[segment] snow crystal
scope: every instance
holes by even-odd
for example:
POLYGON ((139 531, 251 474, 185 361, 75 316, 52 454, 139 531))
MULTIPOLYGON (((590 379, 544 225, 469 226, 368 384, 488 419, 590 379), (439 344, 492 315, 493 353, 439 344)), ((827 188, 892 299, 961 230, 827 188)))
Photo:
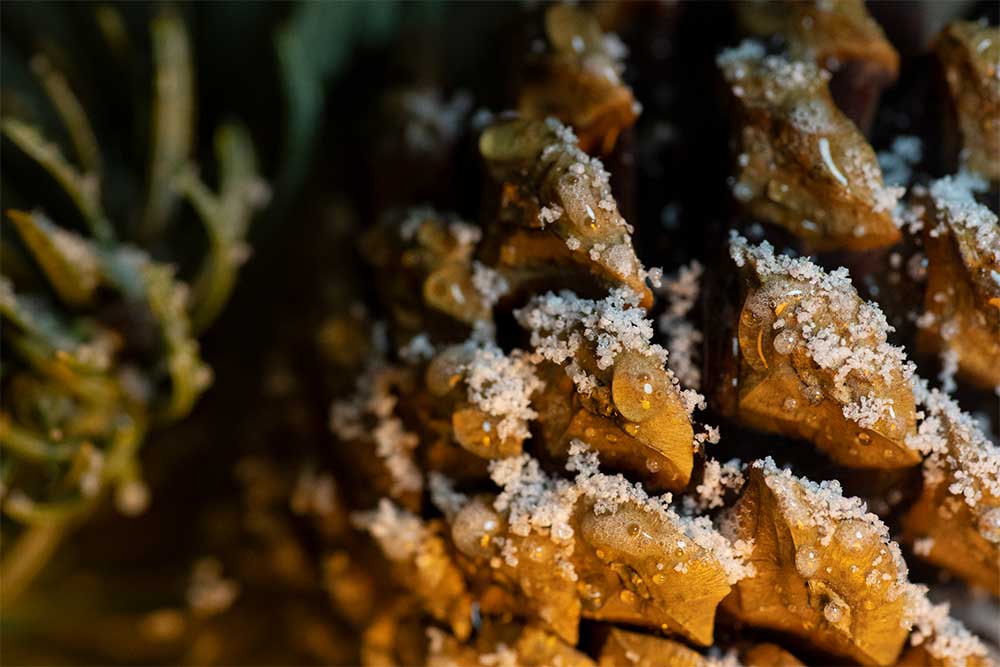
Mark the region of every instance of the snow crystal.
POLYGON ((482 237, 482 230, 477 226, 461 221, 453 221, 449 223, 449 231, 459 245, 465 247, 471 247, 478 243, 482 237))
POLYGON ((933 182, 930 187, 930 194, 934 201, 936 207, 944 212, 942 224, 965 229, 974 233, 976 247, 984 256, 991 257, 994 262, 1000 262, 1000 227, 997 216, 985 206, 978 203, 973 195, 987 191, 988 185, 982 177, 969 172, 961 172, 955 175, 942 178, 933 182))
POLYGON ((923 468, 925 484, 932 486, 941 483, 950 475, 949 492, 963 499, 969 507, 977 508, 984 497, 1000 498, 1000 448, 991 442, 973 417, 960 409, 956 401, 942 391, 929 388, 925 380, 914 377, 913 390, 918 406, 923 407, 924 415, 917 428, 917 433, 908 437, 905 444, 926 455, 923 468))
POLYGON ((440 150, 441 144, 455 141, 464 128, 465 120, 472 108, 473 99, 470 93, 463 91, 456 93, 450 101, 445 101, 438 90, 415 90, 406 92, 402 97, 403 114, 406 119, 404 130, 404 138, 407 145, 415 151, 423 153, 430 153, 440 150))
POLYGON ((393 493, 418 492, 422 489, 423 481, 420 471, 413 458, 412 452, 420 442, 418 436, 405 430, 401 420, 397 418, 382 419, 371 432, 376 445, 376 454, 383 459, 393 483, 393 493))
POLYGON ((508 281, 496 270, 477 261, 473 261, 471 281, 486 309, 491 309, 510 289, 508 281))
POLYGON ((743 465, 739 459, 733 459, 723 464, 711 458, 705 463, 702 481, 695 489, 696 497, 692 499, 694 507, 701 510, 711 509, 723 506, 725 491, 730 490, 739 490, 744 484, 743 465))
POLYGON ((406 362, 411 364, 415 364, 432 359, 435 354, 435 349, 429 337, 426 333, 420 333, 415 336, 405 345, 400 348, 398 352, 400 358, 406 362))
POLYGON ((542 227, 552 223, 561 218, 564 212, 562 208, 557 204, 553 204, 550 206, 542 206, 538 214, 538 219, 542 227))
POLYGON ((863 428, 872 428, 881 420, 893 417, 893 399, 889 398, 878 397, 870 393, 860 396, 856 402, 845 404, 842 409, 844 417, 853 421, 863 428))
POLYGON ((413 459, 413 451, 420 441, 416 435, 406 431, 401 421, 393 415, 398 400, 393 393, 403 379, 403 370, 386 364, 378 358, 373 358, 356 380, 356 393, 347 399, 334 402, 331 408, 330 421, 331 430, 343 441, 370 440, 375 444, 375 452, 382 460, 392 480, 394 494, 422 490, 422 478, 418 467, 413 459))
POLYGON ((473 343, 474 350, 472 359, 464 368, 468 400, 485 413, 501 419, 497 425, 497 435, 502 440, 509 438, 525 439, 531 436, 527 423, 539 416, 530 406, 531 394, 541 388, 542 384, 535 374, 534 367, 526 355, 517 350, 507 356, 497 345, 490 343, 481 344, 473 343))
POLYGON ((421 519, 408 511, 397 506, 387 498, 381 498, 377 508, 373 510, 352 513, 351 520, 355 527, 368 532, 375 538, 384 553, 391 561, 402 561, 411 558, 416 554, 424 540, 428 537, 428 532, 421 519))
POLYGON ((752 567, 745 560, 749 553, 748 544, 733 545, 715 529, 707 517, 681 517, 670 506, 672 494, 650 497, 639 483, 631 483, 621 475, 608 475, 600 472, 598 456, 581 440, 571 442, 566 470, 577 473, 573 481, 550 477, 541 470, 538 461, 526 454, 490 462, 490 477, 503 489, 493 504, 496 511, 506 511, 511 532, 526 536, 533 531, 549 535, 561 549, 562 558, 567 558, 572 552, 573 529, 570 522, 578 500, 587 499, 596 514, 611 514, 627 502, 678 527, 685 535, 719 562, 731 584, 753 573, 752 567))
POLYGON ((484 667, 518 667, 521 663, 518 653, 503 643, 498 643, 492 652, 487 653, 483 653, 478 656, 478 663, 484 667))
POLYGON ((934 546, 934 539, 930 537, 916 538, 913 543, 913 550, 915 554, 922 556, 929 556, 934 546))
POLYGON ((808 89, 828 80, 831 75, 811 62, 792 60, 783 55, 767 55, 764 47, 760 42, 752 40, 744 40, 739 46, 722 51, 716 58, 716 63, 724 72, 735 93, 739 97, 745 89, 744 80, 748 85, 751 76, 762 83, 764 96, 769 100, 774 100, 780 95, 789 91, 808 89))
POLYGON ((720 66, 732 65, 743 62, 760 60, 764 58, 766 51, 764 45, 760 42, 755 40, 747 39, 741 42, 738 46, 726 49, 719 54, 716 59, 716 63, 720 66))
POLYGON ((901 135, 894 138, 889 151, 879 151, 877 156, 880 167, 883 173, 884 182, 900 186, 905 186, 909 184, 912 178, 913 167, 921 162, 923 155, 923 147, 920 138, 912 135, 901 135))
POLYGON ((699 389, 701 380, 701 370, 699 364, 699 346, 703 339, 703 335, 687 318, 699 296, 700 280, 705 268, 695 259, 689 264, 680 268, 676 274, 664 280, 658 293, 665 295, 667 299, 667 310, 659 317, 658 324, 660 332, 666 336, 671 367, 678 379, 685 385, 694 389, 699 389))
MULTIPOLYGON (((499 512, 508 512, 508 523, 510 532, 516 535, 527 536, 533 531, 549 536, 557 546, 556 561, 565 577, 572 582, 576 577, 570 559, 574 546, 573 539, 575 532, 571 524, 572 514, 580 492, 574 485, 566 480, 551 478, 542 471, 537 460, 524 453, 515 457, 492 460, 489 465, 490 478, 503 489, 494 501, 494 508, 499 512)), ((517 556, 505 553, 505 558, 508 562, 517 556)))
POLYGON ((455 491, 452 480, 440 472, 432 471, 429 475, 429 487, 432 503, 450 519, 468 503, 469 498, 465 494, 455 491))
POLYGON ((611 291, 608 297, 598 301, 580 298, 566 289, 557 295, 551 292, 533 299, 523 308, 514 312, 520 325, 531 332, 530 341, 536 355, 560 365, 574 355, 580 344, 585 340, 595 343, 598 369, 606 369, 612 366, 617 355, 624 351, 632 351, 655 358, 662 363, 666 362, 667 350, 650 342, 653 335, 652 323, 647 319, 645 311, 638 307, 639 296, 626 288, 618 288, 611 291))
MULTIPOLYGON (((940 354, 941 369, 937 377, 941 383, 942 392, 951 393, 957 389, 957 384, 955 378, 959 365, 959 356, 958 351, 953 348, 945 347, 940 354)), ((942 333, 944 332, 944 328, 942 328, 942 333)))
POLYGON ((928 654, 937 659, 943 664, 968 666, 971 658, 978 658, 988 663, 988 653, 986 648, 978 638, 966 629, 961 622, 949 616, 950 606, 946 603, 935 605, 926 597, 926 587, 919 586, 910 599, 912 603, 908 624, 914 625, 914 631, 911 637, 911 643, 916 646, 923 645, 928 654))

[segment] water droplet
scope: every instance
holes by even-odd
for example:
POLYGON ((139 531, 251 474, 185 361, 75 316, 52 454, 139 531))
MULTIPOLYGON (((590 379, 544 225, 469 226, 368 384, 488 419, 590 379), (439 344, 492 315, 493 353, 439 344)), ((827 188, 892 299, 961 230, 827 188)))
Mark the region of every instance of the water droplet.
POLYGON ((773 348, 778 354, 785 355, 790 354, 795 347, 798 341, 798 336, 793 330, 785 329, 774 336, 772 343, 773 348))
POLYGON ((636 600, 636 595, 632 591, 628 590, 622 590, 619 595, 621 601, 627 604, 633 604, 636 600))
POLYGON ((627 527, 627 532, 629 536, 634 537, 638 535, 641 529, 638 523, 630 523, 627 527))
POLYGON ((854 521, 841 525, 836 532, 836 539, 849 550, 854 552, 858 552, 862 550, 871 537, 871 530, 865 523, 858 521, 854 521))
POLYGON ((798 405, 798 401, 791 397, 787 397, 783 404, 783 409, 789 412, 793 412, 797 409, 798 405))
POLYGON ((472 502, 465 506, 455 517, 452 527, 452 538, 459 550, 468 555, 485 556, 488 552, 491 541, 499 529, 499 517, 491 508, 477 502, 472 502))
POLYGON ((601 585, 604 582, 598 577, 593 577, 585 580, 578 585, 578 591, 580 595, 582 605, 586 608, 595 611, 603 607, 606 602, 606 594, 601 585))
POLYGON ((662 573, 657 573, 652 576, 652 581, 654 584, 661 585, 665 582, 666 578, 662 573))
POLYGON ((1000 543, 1000 507, 994 507, 984 512, 980 517, 977 524, 980 532, 987 540, 993 543, 1000 543))
POLYGON ((820 563, 819 553, 816 549, 810 546, 803 546, 798 549, 795 556, 796 570, 804 577, 810 577, 818 570, 820 563))
POLYGON ((807 385, 802 390, 803 396, 812 404, 819 404, 823 399, 823 392, 817 385, 807 385))
POLYGON ((552 528, 552 537, 559 541, 565 541, 571 539, 574 534, 573 528, 567 524, 563 523, 559 523, 552 528))
POLYGON ((823 609, 824 616, 828 622, 836 624, 843 619, 844 613, 843 606, 835 601, 830 601, 823 609))

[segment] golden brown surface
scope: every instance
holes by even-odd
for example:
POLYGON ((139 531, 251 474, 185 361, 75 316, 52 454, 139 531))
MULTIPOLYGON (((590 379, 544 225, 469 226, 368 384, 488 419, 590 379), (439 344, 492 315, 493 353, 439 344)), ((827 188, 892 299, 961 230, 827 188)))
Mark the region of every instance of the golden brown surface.
POLYGON ((480 233, 477 227, 429 209, 415 208, 384 220, 367 233, 362 244, 368 260, 385 277, 378 283, 381 297, 391 310, 391 315, 403 330, 416 334, 435 324, 433 316, 445 316, 471 326, 474 322, 491 319, 490 304, 477 289, 473 281, 473 252, 480 233))
POLYGON ((790 54, 798 59, 813 60, 820 66, 834 71, 851 61, 863 61, 876 67, 883 72, 887 83, 896 78, 899 66, 899 56, 881 29, 868 12, 862 0, 832 0, 824 2, 770 1, 763 2, 750 0, 737 3, 737 15, 744 31, 764 38, 779 32, 788 42, 790 54))
POLYGON ((620 133, 635 123, 640 108, 631 91, 620 79, 623 53, 619 53, 624 47, 616 37, 602 32, 596 18, 585 8, 564 4, 553 4, 545 12, 545 30, 550 50, 528 69, 518 102, 519 111, 526 117, 542 120, 552 115, 576 130, 580 148, 586 152, 598 152, 605 155, 612 151, 620 133))
POLYGON ((702 655, 673 640, 631 632, 615 628, 611 630, 601 650, 598 664, 602 667, 615 667, 623 665, 634 665, 638 667, 705 667, 709 664, 702 655))
POLYGON ((723 407, 744 423, 758 429, 810 440, 838 463, 858 467, 893 468, 913 466, 920 462, 920 454, 906 445, 906 436, 914 432, 916 416, 903 352, 886 345, 886 331, 879 326, 881 315, 860 299, 846 277, 811 274, 775 264, 773 256, 750 253, 736 255, 737 263, 743 266, 744 295, 733 342, 736 365, 720 385, 724 396, 723 407))
POLYGON ((743 651, 740 656, 741 662, 749 667, 802 667, 803 663, 794 656, 777 645, 769 643, 755 645, 743 651))
POLYGON ((1000 450, 983 435, 949 397, 932 389, 922 400, 924 409, 931 414, 929 422, 921 431, 921 437, 933 451, 923 464, 923 493, 903 518, 903 539, 911 545, 916 555, 955 573, 970 583, 1000 597, 1000 450))
POLYGON ((642 296, 642 306, 649 307, 653 298, 645 282, 645 272, 633 249, 630 234, 631 227, 619 213, 602 164, 578 149, 573 133, 554 120, 538 121, 516 119, 498 121, 484 131, 478 144, 488 169, 500 186, 500 220, 511 225, 499 227, 495 245, 496 267, 511 283, 515 291, 532 286, 563 286, 577 274, 589 275, 605 288, 624 285, 642 296))
POLYGON ((587 395, 579 393, 564 369, 549 363, 539 368, 544 387, 538 397, 538 408, 545 424, 541 440, 548 453, 557 460, 564 460, 573 440, 582 439, 591 444, 609 468, 625 470, 637 475, 654 491, 683 489, 689 481, 694 461, 692 444, 693 432, 690 417, 672 377, 654 358, 634 352, 622 353, 611 368, 599 369, 592 350, 583 347, 563 366, 575 363, 585 372, 593 374, 599 385, 587 395))
MULTIPOLYGON (((914 646, 907 649, 901 657, 898 663, 898 667, 960 667, 954 660, 938 658, 931 655, 924 646, 914 646)), ((988 658, 978 657, 974 656, 964 663, 966 667, 987 667, 993 663, 988 658)))
POLYGON ((903 625, 904 601, 896 587, 898 578, 905 577, 897 547, 861 518, 840 518, 840 511, 823 507, 823 491, 811 487, 767 464, 751 469, 749 486, 730 514, 736 536, 755 542, 751 560, 757 575, 739 582, 723 607, 745 622, 802 636, 814 645, 864 664, 893 665, 908 634, 903 625))
POLYGON ((955 179, 943 179, 932 186, 931 193, 946 189, 939 197, 930 196, 919 199, 924 209, 923 237, 928 263, 924 308, 926 323, 918 342, 926 349, 955 355, 959 375, 984 388, 990 388, 1000 385, 1000 284, 994 276, 1000 275, 1000 228, 996 216, 984 206, 977 206, 969 194, 969 201, 958 201, 947 191, 955 188, 955 179))
MULTIPOLYGON (((430 665, 437 667, 614 666, 722 667, 863 664, 986 667, 993 651, 955 618, 988 635, 977 585, 1000 595, 1000 452, 982 428, 985 401, 965 380, 995 378, 1000 247, 996 218, 976 202, 988 186, 966 172, 929 182, 943 168, 933 150, 914 158, 933 119, 917 107, 924 60, 914 59, 880 115, 872 140, 894 181, 911 185, 913 197, 895 208, 901 188, 886 188, 872 149, 852 123, 897 72, 898 56, 859 0, 739 4, 744 31, 767 36, 778 57, 749 42, 717 59, 734 110, 737 175, 724 183, 720 110, 703 96, 719 39, 728 39, 732 5, 673 2, 616 4, 599 1, 581 6, 444 3, 424 28, 411 4, 401 17, 400 39, 385 50, 367 38, 343 74, 287 81, 290 89, 337 91, 321 108, 339 150, 324 154, 315 199, 302 204, 308 234, 265 260, 242 319, 205 347, 222 358, 220 388, 176 441, 191 452, 148 467, 154 500, 142 525, 111 516, 66 556, 30 603, 10 613, 5 569, 2 617, 7 663, 430 665), (942 387, 957 365, 964 408, 920 378, 904 351, 922 334, 943 360, 942 387), (633 48, 628 77, 651 106, 640 124, 618 39, 600 28, 614 26, 633 48), (913 313, 926 265, 928 286, 926 310, 913 313), (425 200, 463 213, 396 206, 425 200), (902 220, 917 237, 879 253, 899 239, 902 220), (501 98, 504 83, 521 84, 517 100, 501 98), (508 72, 507 56, 529 64, 525 72, 508 72), (278 283, 271 266, 294 270, 278 283), (672 269, 644 268, 638 256, 672 269)), ((64 414, 82 374, 63 372, 104 348, 59 348, 54 363, 19 333, 14 344, 43 376, 5 375, 0 447, 61 458, 63 449, 39 447, 11 418, 64 414)), ((70 312, 104 304, 89 255, 37 214, 8 216, 70 312)), ((66 477, 74 494, 102 465, 100 445, 74 440, 106 431, 115 415, 86 411, 66 434, 80 445, 66 477)), ((7 516, 35 509, 0 464, 0 500, 7 516)), ((19 330, 38 323, 0 280, 0 310, 19 330)), ((131 365, 133 344, 112 338, 108 349, 131 365)), ((305 22, 321 41, 335 39, 308 13, 305 22)), ((341 5, 333 18, 353 28, 351 6, 341 5)), ((323 60, 316 46, 302 49, 310 66, 323 60)))
POLYGON ((958 137, 952 137, 953 151, 959 154, 959 165, 982 174, 992 181, 1000 180, 1000 80, 997 76, 997 69, 1000 62, 1000 29, 973 22, 955 22, 950 24, 938 35, 933 48, 943 70, 950 97, 949 101, 957 123, 958 137))
POLYGON ((526 614, 570 643, 577 642, 579 617, 628 623, 678 633, 702 645, 711 645, 716 606, 730 590, 724 571, 714 556, 684 535, 682 526, 665 517, 654 515, 635 505, 624 505, 612 513, 596 513, 594 504, 582 500, 572 505, 572 536, 546 536, 533 532, 523 535, 512 530, 504 514, 493 509, 493 499, 482 497, 471 500, 452 517, 452 538, 459 551, 471 560, 467 572, 477 580, 483 614, 526 614))
POLYGON ((466 665, 522 665, 526 667, 594 667, 595 663, 585 654, 574 649, 551 634, 531 625, 526 626, 510 623, 489 623, 483 627, 473 646, 463 645, 452 637, 435 629, 428 630, 429 647, 427 664, 433 667, 462 667, 466 665))
POLYGON ((867 133, 872 124, 882 90, 896 81, 899 69, 899 55, 878 24, 870 15, 863 0, 827 0, 823 2, 789 1, 743 1, 736 3, 736 12, 742 31, 764 39, 779 34, 786 42, 789 55, 795 59, 813 62, 834 74, 834 95, 842 111, 867 133))
POLYGON ((891 245, 901 238, 891 214, 900 193, 885 186, 874 151, 852 122, 836 108, 828 89, 829 74, 806 62, 790 60, 782 56, 765 56, 761 45, 746 41, 742 46, 725 52, 717 59, 730 93, 734 148, 737 165, 733 195, 752 215, 787 229, 817 250, 860 250, 891 245))

